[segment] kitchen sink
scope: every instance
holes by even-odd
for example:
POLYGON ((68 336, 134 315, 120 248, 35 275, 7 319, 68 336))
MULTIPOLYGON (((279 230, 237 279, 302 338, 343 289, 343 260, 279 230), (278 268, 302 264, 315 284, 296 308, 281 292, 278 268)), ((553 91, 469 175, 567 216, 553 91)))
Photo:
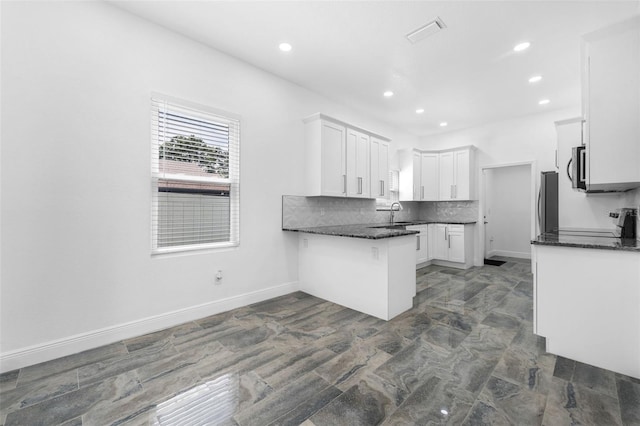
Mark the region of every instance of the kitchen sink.
POLYGON ((407 225, 411 223, 412 222, 395 222, 393 225, 389 224, 373 226, 368 227, 371 228, 378 228, 397 229, 405 229, 407 225))

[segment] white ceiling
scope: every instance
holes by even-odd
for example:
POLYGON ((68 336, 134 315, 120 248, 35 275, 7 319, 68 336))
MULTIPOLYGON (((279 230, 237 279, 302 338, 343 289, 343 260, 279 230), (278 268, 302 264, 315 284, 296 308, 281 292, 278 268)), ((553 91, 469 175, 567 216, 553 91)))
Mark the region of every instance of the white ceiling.
POLYGON ((116 6, 324 95, 329 98, 417 135, 425 135, 464 128, 552 109, 576 107, 580 104, 580 35, 640 12, 640 1, 311 1, 260 1, 254 2, 176 1, 113 1, 116 6), (411 44, 404 36, 439 16, 448 27, 438 33, 416 44, 411 44), (528 50, 518 53, 512 50, 515 44, 525 40, 532 43, 528 50), (294 49, 286 54, 278 51, 278 44, 284 41, 291 43, 294 49), (542 81, 534 85, 527 82, 533 74, 543 75, 542 81), (390 98, 382 97, 384 90, 391 90, 396 94, 390 98), (537 101, 544 98, 551 99, 548 105, 540 106, 537 101), (424 108, 424 114, 416 115, 416 108, 424 108), (450 124, 445 128, 438 126, 443 120, 450 124))

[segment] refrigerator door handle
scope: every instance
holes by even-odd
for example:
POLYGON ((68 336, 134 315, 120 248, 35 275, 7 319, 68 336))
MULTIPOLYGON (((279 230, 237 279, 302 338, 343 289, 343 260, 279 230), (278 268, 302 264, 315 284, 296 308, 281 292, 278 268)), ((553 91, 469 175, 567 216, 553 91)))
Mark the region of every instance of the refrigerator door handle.
POLYGON ((568 162, 566 171, 567 173, 568 178, 572 183, 573 179, 571 175, 570 170, 573 159, 572 157, 568 162))
POLYGON ((542 233, 544 232, 542 228, 541 217, 541 197, 542 189, 539 190, 537 206, 537 211, 538 225, 540 233, 542 233))

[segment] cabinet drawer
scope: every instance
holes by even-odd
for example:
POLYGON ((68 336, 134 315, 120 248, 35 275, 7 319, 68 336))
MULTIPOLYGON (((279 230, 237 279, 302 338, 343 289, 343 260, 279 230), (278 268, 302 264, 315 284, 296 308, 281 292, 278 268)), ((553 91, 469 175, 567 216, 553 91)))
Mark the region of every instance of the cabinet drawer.
POLYGON ((456 224, 449 224, 448 227, 448 232, 464 232, 464 225, 456 224))

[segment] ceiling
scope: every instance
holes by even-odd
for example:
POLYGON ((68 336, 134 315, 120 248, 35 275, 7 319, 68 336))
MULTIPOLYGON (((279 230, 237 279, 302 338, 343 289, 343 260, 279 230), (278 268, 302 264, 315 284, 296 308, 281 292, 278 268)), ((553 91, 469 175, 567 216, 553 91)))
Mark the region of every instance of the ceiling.
POLYGON ((118 7, 323 95, 328 98, 419 136, 455 130, 553 109, 578 107, 580 103, 580 35, 640 12, 640 1, 350 1, 176 1, 111 1, 118 7), (404 36, 438 17, 447 27, 414 45, 404 36), (513 47, 521 41, 530 41, 531 47, 523 52, 514 52, 513 47), (289 42, 294 48, 285 54, 277 48, 280 42, 289 42), (527 79, 537 74, 544 78, 532 85, 527 79), (386 89, 395 92, 389 99, 382 96, 386 89), (550 99, 548 105, 539 105, 540 99, 550 99), (449 123, 447 127, 439 126, 442 121, 449 123), (416 114, 418 108, 424 109, 424 113, 416 114))

